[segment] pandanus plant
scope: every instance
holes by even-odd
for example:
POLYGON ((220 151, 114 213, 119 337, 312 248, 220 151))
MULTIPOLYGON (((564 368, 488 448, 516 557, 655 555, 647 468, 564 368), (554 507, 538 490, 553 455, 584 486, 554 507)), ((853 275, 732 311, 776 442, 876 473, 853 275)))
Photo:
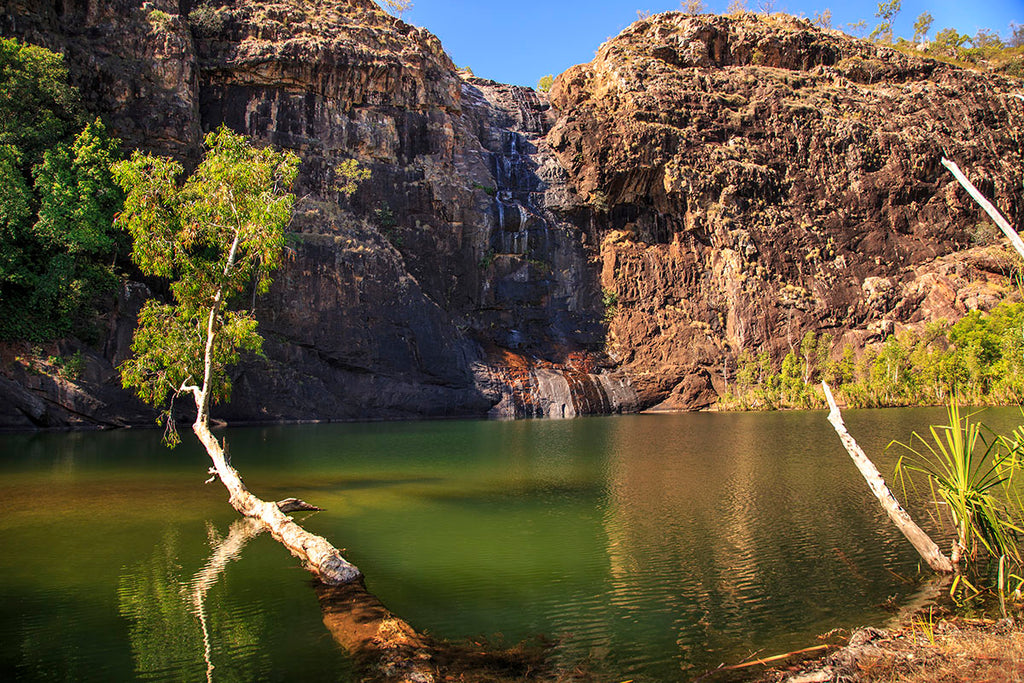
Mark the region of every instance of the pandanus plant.
POLYGON ((1021 499, 1013 484, 1015 475, 1021 464, 1020 456, 1024 451, 1024 431, 1018 429, 1012 438, 995 436, 981 422, 973 422, 968 414, 963 416, 955 399, 948 408, 948 424, 930 426, 930 440, 913 431, 910 444, 892 441, 906 450, 897 461, 896 472, 904 487, 914 483, 908 473, 915 472, 926 476, 941 517, 944 508, 955 534, 950 559, 959 568, 961 559, 967 564, 975 562, 982 550, 995 558, 1003 557, 1021 564, 1021 557, 1016 535, 1021 532, 1021 499))

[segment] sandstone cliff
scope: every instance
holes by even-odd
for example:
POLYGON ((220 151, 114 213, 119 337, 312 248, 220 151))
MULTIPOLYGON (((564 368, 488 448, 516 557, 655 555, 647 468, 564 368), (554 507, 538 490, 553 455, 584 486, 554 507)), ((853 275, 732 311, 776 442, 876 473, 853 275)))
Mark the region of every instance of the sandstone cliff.
POLYGON ((1020 134, 1024 113, 1020 83, 912 57, 783 15, 696 17, 671 12, 638 22, 601 48, 592 63, 575 67, 555 80, 551 102, 563 113, 548 139, 579 191, 594 209, 601 241, 602 283, 619 301, 609 329, 609 348, 636 383, 645 406, 670 397, 669 406, 706 406, 721 390, 739 350, 769 348, 778 359, 810 328, 859 347, 898 326, 960 317, 970 308, 990 308, 1007 293, 1008 259, 970 247, 986 239, 986 220, 940 163, 943 154, 963 165, 1017 226, 1024 217, 1021 189, 1024 172, 1020 134))
MULTIPOLYGON (((636 409, 635 393, 604 355, 598 282, 582 232, 547 208, 565 201, 567 176, 541 148, 551 120, 547 105, 530 90, 461 78, 433 35, 382 13, 370 0, 180 3, 173 1, 103 3, 67 1, 55 9, 40 10, 34 3, 9 3, 2 31, 64 52, 76 83, 88 91, 86 102, 107 117, 128 145, 196 160, 202 132, 224 123, 261 141, 296 150, 303 159, 296 191, 300 198, 287 260, 269 296, 257 303, 268 358, 247 360, 237 371, 233 403, 218 410, 221 417, 235 420, 408 418, 412 417, 569 415, 636 409), (374 174, 349 200, 336 191, 335 166, 354 157, 374 174)), ((56 400, 44 417, 21 415, 6 424, 76 424, 90 417, 62 411, 56 400)))
MULTIPOLYGON (((993 305, 1006 293, 1006 261, 969 248, 983 218, 938 163, 944 153, 958 161, 1018 224, 1022 215, 1021 103, 1008 96, 1021 84, 910 57, 783 17, 689 17, 671 12, 641 21, 602 47, 594 61, 558 77, 549 102, 544 94, 460 75, 432 34, 384 14, 369 0, 64 1, 43 9, 25 0, 7 0, 0 31, 63 51, 88 106, 105 115, 128 145, 197 160, 202 132, 222 124, 300 154, 299 203, 288 255, 269 296, 257 302, 268 358, 247 360, 237 371, 235 398, 219 415, 234 420, 331 419, 462 416, 562 416, 664 405, 689 408, 711 404, 741 349, 767 345, 778 355, 807 329, 827 329, 860 345, 888 329, 993 305), (334 168, 355 157, 374 174, 349 200, 337 193, 334 168)), ((0 410, 5 425, 51 425, 96 420, 101 413, 75 412, 40 387, 47 411, 0 410)), ((108 364, 123 358, 132 304, 125 299, 103 355, 108 364)), ((96 373, 88 391, 113 390, 113 373, 96 373)))

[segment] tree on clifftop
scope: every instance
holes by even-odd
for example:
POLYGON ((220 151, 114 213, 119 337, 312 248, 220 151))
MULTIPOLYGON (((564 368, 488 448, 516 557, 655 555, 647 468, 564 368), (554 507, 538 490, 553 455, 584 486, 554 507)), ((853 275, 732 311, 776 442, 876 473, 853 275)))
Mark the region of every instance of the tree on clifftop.
POLYGON ((896 16, 901 12, 901 0, 885 0, 878 3, 878 9, 875 16, 880 19, 880 23, 871 33, 869 37, 872 40, 892 44, 894 35, 893 32, 893 26, 896 16))
POLYGON ((381 3, 385 8, 394 13, 400 18, 401 18, 404 13, 412 8, 413 4, 412 0, 380 0, 381 3))
MULTIPOLYGON (((209 430, 210 405, 229 396, 231 387, 226 368, 237 360, 241 351, 260 352, 262 344, 253 312, 233 308, 247 291, 267 292, 273 271, 280 265, 286 228, 296 198, 289 191, 300 161, 294 154, 254 148, 244 138, 223 127, 206 137, 207 155, 193 174, 180 186, 176 180, 183 170, 179 163, 139 152, 112 168, 116 179, 128 195, 118 221, 133 237, 132 258, 144 274, 171 279, 172 304, 149 301, 142 310, 132 346, 134 356, 121 366, 122 382, 154 406, 165 406, 177 396, 192 396, 197 414, 192 428, 213 462, 212 472, 229 489, 231 505, 242 514, 258 520, 325 583, 345 583, 361 576, 326 540, 308 533, 283 513, 287 505, 264 502, 247 491, 235 469, 227 462, 224 447, 209 430)), ((178 442, 170 409, 163 414, 170 444, 178 442)))
POLYGON ((927 35, 930 30, 934 20, 932 15, 927 11, 919 15, 914 24, 914 30, 913 43, 918 44, 927 41, 927 35))

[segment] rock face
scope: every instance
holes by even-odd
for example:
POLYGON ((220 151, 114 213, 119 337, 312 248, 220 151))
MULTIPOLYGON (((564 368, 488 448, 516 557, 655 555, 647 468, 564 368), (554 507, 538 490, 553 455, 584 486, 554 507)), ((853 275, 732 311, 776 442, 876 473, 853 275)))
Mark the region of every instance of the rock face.
MULTIPOLYGON (((636 409, 636 396, 603 353, 600 289, 584 233, 554 213, 571 195, 566 174, 544 149, 543 139, 553 121, 547 104, 530 90, 460 77, 434 36, 385 14, 370 0, 236 2, 123 2, 99 11, 93 3, 66 2, 60 11, 41 11, 32 3, 12 4, 3 32, 64 51, 75 83, 101 82, 86 102, 105 115, 127 145, 194 160, 200 155, 201 132, 225 124, 260 141, 295 150, 303 159, 296 190, 299 197, 287 265, 277 274, 271 294, 256 303, 268 358, 247 360, 237 371, 233 401, 214 413, 228 420, 371 419, 456 416, 572 415, 636 409), (354 157, 374 175, 348 200, 337 191, 336 166, 354 157), (177 82, 165 77, 157 97, 143 87, 153 70, 181 75, 177 82), (156 49, 171 44, 182 47, 179 55, 156 49), (107 33, 115 37, 101 49, 96 43, 107 33)), ((24 424, 41 424, 25 413, 24 424)))
MULTIPOLYGON (((223 123, 260 141, 295 150, 302 158, 288 259, 268 296, 256 302, 267 358, 246 360, 237 370, 234 398, 218 415, 231 420, 361 419, 460 416, 571 416, 651 407, 694 408, 712 404, 741 349, 766 346, 779 356, 811 328, 861 345, 887 330, 994 305, 1006 292, 1006 259, 981 247, 965 251, 982 232, 980 214, 938 163, 944 153, 957 161, 1015 222, 1021 222, 1021 103, 1008 96, 1020 84, 910 57, 782 17, 691 17, 671 12, 641 21, 602 47, 593 63, 576 67, 557 78, 551 96, 458 73, 433 35, 386 15, 370 0, 65 1, 41 8, 26 0, 7 0, 0 31, 62 51, 88 106, 106 117, 127 145, 195 161, 201 153, 201 135, 223 123), (373 172, 350 199, 337 192, 336 167, 352 157, 373 172)), ((0 409, 5 425, 48 424, 20 393, 20 408, 0 409)), ((8 362, 8 384, 60 405, 52 390, 25 385, 8 362)), ((140 416, 106 403, 90 419, 109 413, 140 416)))
POLYGON ((972 253, 951 256, 988 238, 981 213, 940 164, 943 154, 957 161, 1018 226, 1024 214, 1021 192, 1024 162, 1020 140, 1024 103, 1012 96, 1021 84, 915 58, 781 15, 696 17, 671 12, 638 22, 601 48, 591 64, 574 67, 555 80, 551 103, 563 113, 548 139, 578 191, 594 207, 601 244, 602 284, 617 296, 618 308, 609 328, 609 348, 635 382, 644 406, 669 398, 671 407, 707 405, 724 386, 724 374, 742 349, 770 349, 778 359, 809 330, 829 331, 841 345, 848 341, 858 346, 897 326, 961 317, 969 308, 989 308, 1006 293, 1007 260, 972 253))

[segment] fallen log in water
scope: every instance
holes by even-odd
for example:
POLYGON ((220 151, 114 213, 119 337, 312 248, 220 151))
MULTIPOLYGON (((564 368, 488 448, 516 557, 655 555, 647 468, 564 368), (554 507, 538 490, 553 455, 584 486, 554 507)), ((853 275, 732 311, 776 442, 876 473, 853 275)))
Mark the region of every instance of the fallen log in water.
POLYGON ((927 534, 916 524, 894 496, 877 469, 847 430, 841 414, 827 383, 821 382, 830 410, 828 420, 833 426, 843 445, 877 499, 892 521, 930 567, 936 572, 949 573, 954 572, 954 565, 927 534))

